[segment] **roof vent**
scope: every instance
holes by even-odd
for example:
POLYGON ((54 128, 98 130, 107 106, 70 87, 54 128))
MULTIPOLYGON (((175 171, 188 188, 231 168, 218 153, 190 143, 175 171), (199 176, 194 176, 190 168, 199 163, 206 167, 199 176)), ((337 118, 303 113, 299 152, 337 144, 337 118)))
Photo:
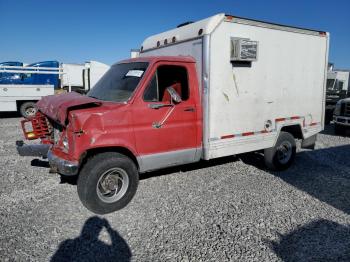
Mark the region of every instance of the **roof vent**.
POLYGON ((187 21, 189 22, 185 22, 183 23, 178 25, 177 28, 179 28, 193 23, 193 21, 187 21))

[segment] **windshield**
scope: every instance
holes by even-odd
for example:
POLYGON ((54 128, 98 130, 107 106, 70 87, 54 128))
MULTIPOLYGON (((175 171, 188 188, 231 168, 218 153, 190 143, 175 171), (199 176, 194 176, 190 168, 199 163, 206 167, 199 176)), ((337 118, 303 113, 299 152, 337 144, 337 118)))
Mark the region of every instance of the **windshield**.
POLYGON ((142 78, 149 64, 145 62, 135 62, 133 63, 128 63, 116 64, 111 67, 88 93, 87 95, 91 97, 106 101, 123 102, 127 101, 131 96, 142 78))

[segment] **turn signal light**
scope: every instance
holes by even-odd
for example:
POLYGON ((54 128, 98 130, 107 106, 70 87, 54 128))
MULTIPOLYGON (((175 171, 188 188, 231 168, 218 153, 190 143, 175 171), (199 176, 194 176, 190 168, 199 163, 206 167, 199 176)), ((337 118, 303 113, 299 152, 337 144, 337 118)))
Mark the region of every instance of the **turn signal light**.
POLYGON ((27 132, 29 133, 26 133, 27 138, 32 139, 30 138, 35 138, 36 137, 35 133, 31 132, 27 132))

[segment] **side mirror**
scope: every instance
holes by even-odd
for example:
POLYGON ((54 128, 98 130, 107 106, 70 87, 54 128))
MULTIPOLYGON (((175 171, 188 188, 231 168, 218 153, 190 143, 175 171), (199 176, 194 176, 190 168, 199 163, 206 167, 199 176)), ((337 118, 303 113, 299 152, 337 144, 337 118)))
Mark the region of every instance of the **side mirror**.
POLYGON ((172 101, 176 102, 174 103, 178 103, 182 102, 181 96, 180 96, 172 86, 171 86, 166 89, 169 94, 170 94, 172 101))

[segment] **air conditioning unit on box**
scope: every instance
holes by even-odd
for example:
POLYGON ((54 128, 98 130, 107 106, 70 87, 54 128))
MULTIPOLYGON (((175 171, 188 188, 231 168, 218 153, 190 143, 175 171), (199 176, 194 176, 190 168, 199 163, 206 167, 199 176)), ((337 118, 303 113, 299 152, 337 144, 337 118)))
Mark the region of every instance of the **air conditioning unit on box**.
POLYGON ((257 61, 258 53, 258 42, 247 39, 241 38, 231 38, 231 61, 257 61))

